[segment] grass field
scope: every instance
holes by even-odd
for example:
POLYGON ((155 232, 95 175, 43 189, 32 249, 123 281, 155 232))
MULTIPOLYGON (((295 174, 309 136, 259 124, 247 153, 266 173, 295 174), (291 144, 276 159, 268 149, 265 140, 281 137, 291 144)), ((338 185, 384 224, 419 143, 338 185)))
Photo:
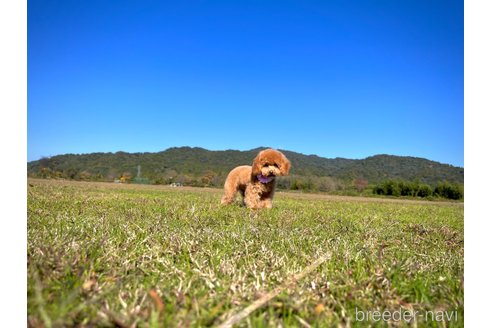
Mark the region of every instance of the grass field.
POLYGON ((287 286, 279 295, 240 322, 237 327, 332 327, 403 326, 462 327, 464 319, 464 212, 463 203, 395 201, 373 199, 277 193, 272 210, 254 212, 238 205, 226 207, 220 205, 221 190, 37 180, 28 181, 28 278, 28 325, 35 327, 91 326, 148 327, 198 327, 219 325, 227 318, 280 286, 287 286), (387 323, 383 318, 362 319, 360 313, 387 311, 397 320, 397 312, 414 311, 415 316, 408 324, 402 319, 387 323), (303 278, 288 284, 292 276, 327 254, 332 256, 303 278))

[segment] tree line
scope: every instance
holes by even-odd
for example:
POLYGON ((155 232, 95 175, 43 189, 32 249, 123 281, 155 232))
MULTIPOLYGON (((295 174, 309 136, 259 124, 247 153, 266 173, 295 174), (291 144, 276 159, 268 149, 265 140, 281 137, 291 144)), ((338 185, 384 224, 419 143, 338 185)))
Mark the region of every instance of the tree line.
MULTIPOLYGON (((454 199, 463 199, 464 169, 419 158, 378 155, 359 160, 355 160, 339 158, 329 159, 316 156, 284 151, 293 164, 289 177, 280 177, 277 184, 278 189, 302 192, 322 192, 349 195, 380 195, 422 197, 440 197, 454 199)), ((30 162, 27 166, 27 172, 30 177, 129 183, 144 183, 162 185, 178 185, 222 188, 228 173, 233 167, 250 163, 261 148, 244 151, 227 150, 223 151, 210 151, 199 148, 182 147, 169 149, 156 153, 127 153, 123 152, 109 153, 71 154, 59 155, 30 162)))
MULTIPOLYGON (((425 198, 443 198, 461 201, 464 197, 464 188, 462 184, 443 181, 434 186, 416 181, 396 180, 389 180, 373 185, 364 179, 344 180, 331 177, 305 176, 294 175, 286 177, 280 177, 277 181, 277 189, 304 192, 321 192, 351 195, 367 195, 371 194, 398 197, 403 196, 425 198)), ((97 181, 131 183, 140 183, 162 185, 178 184, 184 186, 205 187, 222 188, 227 175, 218 173, 208 170, 199 175, 182 174, 172 169, 165 170, 162 174, 156 174, 149 178, 140 178, 127 171, 118 174, 114 172, 110 173, 105 176, 99 173, 91 173, 85 170, 79 171, 74 170, 54 171, 48 168, 44 168, 28 175, 32 177, 43 178, 68 179, 82 181, 97 181)))
POLYGON ((462 200, 464 197, 464 186, 456 183, 450 183, 446 181, 440 182, 433 189, 430 185, 418 182, 389 180, 373 186, 373 193, 378 195, 395 196, 397 197, 402 196, 408 196, 425 198, 436 197, 457 200, 462 200))
MULTIPOLYGON (((167 179, 181 175, 200 183, 201 177, 208 171, 214 172, 216 176, 225 178, 229 171, 236 166, 250 164, 261 148, 244 151, 227 150, 223 151, 211 151, 199 148, 182 147, 169 149, 156 153, 127 153, 123 152, 109 153, 72 154, 59 155, 30 162, 27 166, 28 174, 53 174, 64 175, 71 179, 78 179, 80 175, 90 174, 90 179, 115 179, 124 173, 137 174, 137 167, 141 165, 141 176, 153 181, 159 181, 164 184, 167 179), (167 174, 171 170, 175 170, 177 174, 167 174)), ((338 180, 351 182, 357 179, 367 180, 371 184, 380 183, 386 180, 394 180, 399 179, 411 181, 417 180, 435 187, 439 181, 448 181, 452 183, 464 183, 464 169, 419 158, 384 155, 376 155, 360 160, 337 158, 324 158, 313 155, 306 155, 289 151, 283 151, 292 163, 291 175, 294 175, 299 182, 292 183, 289 187, 300 190, 309 190, 316 181, 303 180, 296 177, 310 177, 315 180, 322 177, 330 177, 338 180)), ((326 181, 320 184, 322 189, 326 187, 326 181)))

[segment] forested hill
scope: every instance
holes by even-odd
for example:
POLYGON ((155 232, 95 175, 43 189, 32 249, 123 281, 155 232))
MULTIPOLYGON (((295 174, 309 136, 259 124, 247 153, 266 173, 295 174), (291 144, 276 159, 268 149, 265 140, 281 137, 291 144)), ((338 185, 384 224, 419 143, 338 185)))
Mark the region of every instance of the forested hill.
MULTIPOLYGON (((179 147, 155 153, 128 153, 124 152, 108 153, 74 154, 59 155, 34 161, 28 163, 28 175, 39 177, 56 177, 73 179, 111 181, 124 175, 131 179, 137 178, 138 171, 140 165, 140 178, 152 183, 168 183, 172 181, 188 182, 193 181, 208 181, 208 185, 220 185, 224 180, 228 172, 237 165, 251 164, 254 157, 263 147, 246 151, 229 150, 221 151, 212 151, 201 148, 179 147)), ((397 180, 418 181, 434 186, 443 181, 454 183, 463 184, 464 180, 464 169, 421 158, 386 155, 377 155, 358 160, 339 158, 330 159, 312 155, 306 155, 290 151, 282 150, 292 163, 291 176, 312 178, 317 177, 324 177, 343 182, 353 181, 355 179, 363 179, 371 183, 377 183, 388 180, 397 180)))

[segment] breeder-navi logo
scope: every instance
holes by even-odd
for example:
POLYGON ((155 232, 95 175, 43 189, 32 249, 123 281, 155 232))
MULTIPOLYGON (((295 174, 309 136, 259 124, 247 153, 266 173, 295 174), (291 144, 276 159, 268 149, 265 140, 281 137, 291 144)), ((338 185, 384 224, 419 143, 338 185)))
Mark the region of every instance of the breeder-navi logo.
POLYGON ((427 322, 432 321, 440 322, 447 321, 458 321, 458 316, 457 311, 419 311, 417 310, 413 311, 400 308, 399 310, 391 311, 387 310, 381 311, 377 310, 373 311, 361 311, 357 307, 355 313, 356 317, 356 321, 372 321, 377 322, 381 321, 388 322, 390 321, 395 322, 406 321, 404 322, 408 323, 412 321, 416 321, 419 319, 427 322))

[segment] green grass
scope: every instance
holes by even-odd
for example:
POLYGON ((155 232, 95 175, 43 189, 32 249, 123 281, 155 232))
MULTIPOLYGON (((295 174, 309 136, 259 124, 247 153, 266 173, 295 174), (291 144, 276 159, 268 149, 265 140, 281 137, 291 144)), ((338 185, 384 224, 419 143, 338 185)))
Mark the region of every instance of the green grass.
MULTIPOLYGON (((296 326, 309 325, 314 327, 349 326, 353 327, 386 326, 382 321, 357 321, 356 311, 434 311, 456 311, 457 320, 439 322, 415 316, 419 326, 442 327, 463 327, 464 303, 463 271, 464 267, 464 204, 400 201, 388 201, 344 197, 301 196, 277 192, 273 209, 255 212, 237 205, 225 207, 220 205, 220 191, 198 189, 28 180, 28 324, 33 327, 68 326, 200 327, 218 325, 231 315, 286 281, 327 252, 332 254, 331 259, 241 322, 238 327, 296 326)), ((393 326, 414 326, 400 321, 393 326)))

